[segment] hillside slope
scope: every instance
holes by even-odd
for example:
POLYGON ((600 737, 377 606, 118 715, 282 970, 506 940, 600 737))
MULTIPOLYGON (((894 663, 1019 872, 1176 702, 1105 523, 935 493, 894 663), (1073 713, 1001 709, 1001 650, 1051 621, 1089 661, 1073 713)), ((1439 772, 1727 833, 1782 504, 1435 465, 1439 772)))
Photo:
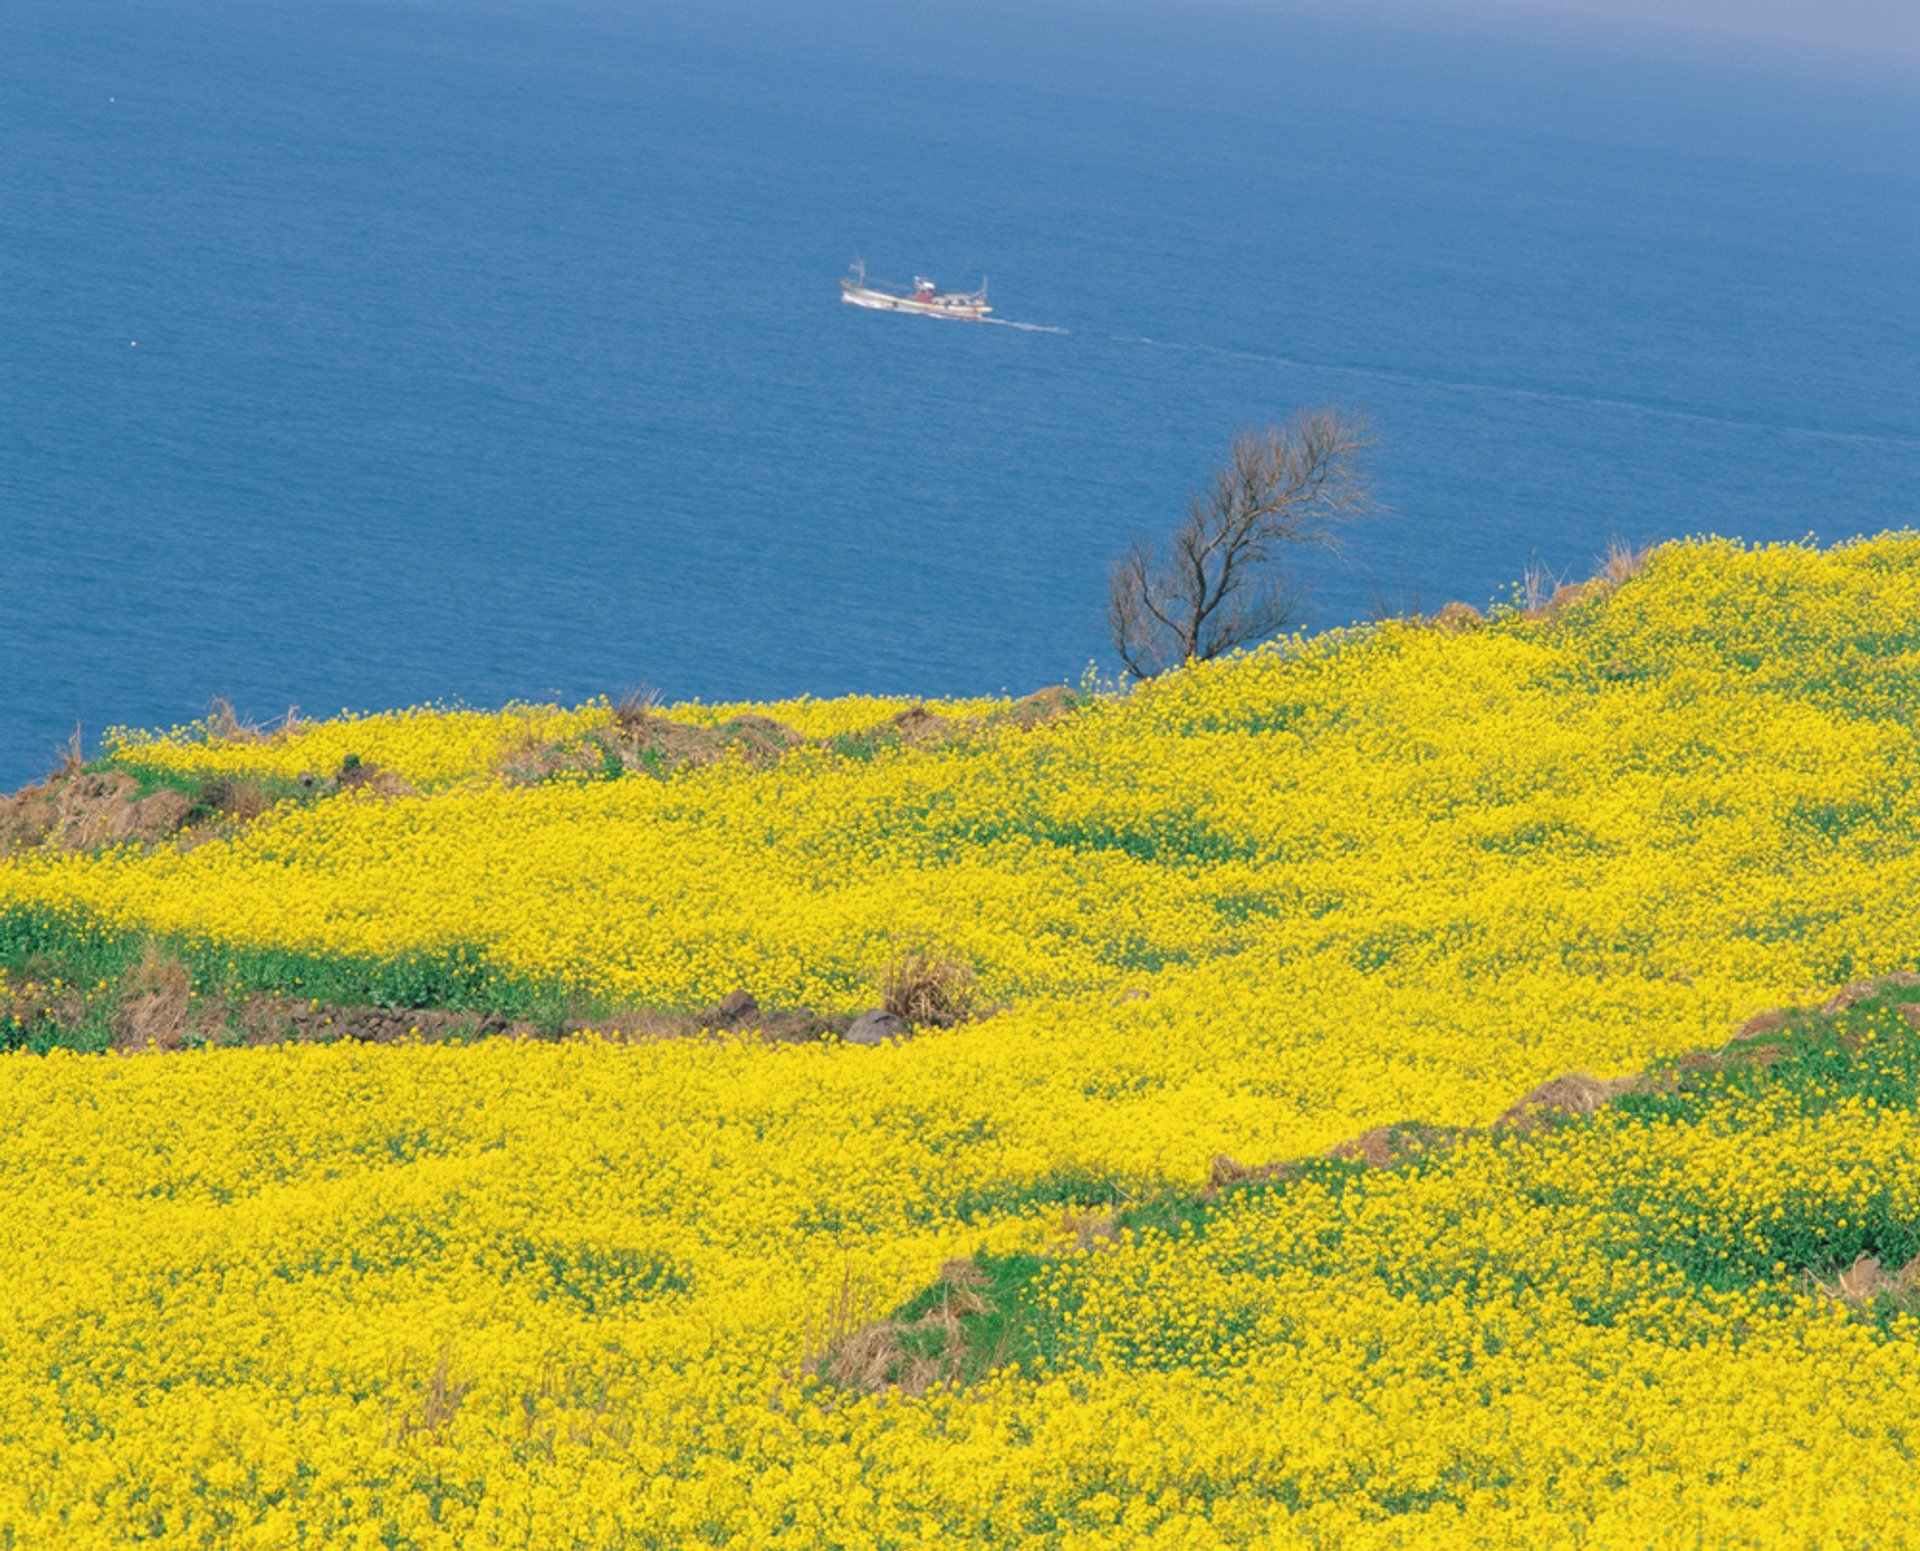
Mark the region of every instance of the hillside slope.
MULTIPOLYGON (((1408 1390, 1368 1383, 1334 1397, 1317 1290, 1280 1276, 1231 1341, 1205 1258, 1109 1259, 1126 1329, 1162 1331, 1164 1362, 1093 1336, 1070 1369, 920 1397, 823 1392, 802 1370, 848 1330, 930 1285, 951 1258, 1052 1250, 1082 1210, 1199 1189, 1217 1158, 1305 1158, 1392 1120, 1476 1128, 1556 1073, 1628 1073, 1725 1040, 1748 1015, 1913 965, 1920 936, 1920 537, 1899 534, 1834 550, 1668 545, 1635 577, 1551 612, 1444 631, 1411 622, 1296 642, 1031 717, 1001 703, 646 710, 723 738, 696 758, 658 757, 604 705, 315 723, 276 737, 122 738, 106 761, 139 791, 183 779, 253 782, 267 800, 196 829, 93 849, 39 842, 0 864, 0 1030, 24 1050, 0 1064, 0 1176, 16 1208, 0 1241, 0 1397, 42 1419, 0 1449, 0 1536, 22 1543, 509 1545, 1392 1544, 1585 1544, 1864 1543, 1875 1514, 1862 1486, 1791 1465, 1813 1439, 1846 1431, 1872 1459, 1904 1458, 1908 1403, 1893 1374, 1914 1356, 1912 1322, 1859 1325, 1809 1289, 1766 1337, 1832 1360, 1717 1365, 1727 1404, 1808 1422, 1689 1453, 1671 1417, 1642 1431, 1664 1451, 1629 1499, 1601 1502, 1617 1441, 1671 1381, 1597 1337, 1562 1355, 1608 1392, 1504 1373, 1504 1426, 1564 1412, 1555 1448, 1491 1462, 1472 1428, 1433 1428, 1384 1475, 1352 1439, 1425 1427, 1408 1390), (230 1049, 219 1009, 252 994, 523 1017, 559 1005, 609 1027, 701 1008, 744 986, 765 1006, 858 1012, 902 948, 933 948, 967 965, 982 1018, 874 1050, 726 1036, 230 1049), (67 1016, 94 990, 119 995, 173 964, 193 1051, 74 1056, 113 1028, 67 1016), (1824 1387, 1860 1373, 1858 1406, 1824 1387)), ((1850 1221, 1909 1138, 1911 1094, 1849 1113, 1848 1166, 1819 1209, 1850 1221)), ((1445 1290, 1466 1273, 1418 1244, 1451 1336, 1420 1349, 1429 1366, 1508 1335, 1445 1290)), ((1737 1347, 1747 1313, 1672 1286, 1675 1362, 1704 1320, 1737 1347)), ((1258 1231, 1291 1242, 1323 1219, 1279 1199, 1258 1231)), ((1913 1226, 1905 1186, 1875 1197, 1891 1245, 1913 1226)))

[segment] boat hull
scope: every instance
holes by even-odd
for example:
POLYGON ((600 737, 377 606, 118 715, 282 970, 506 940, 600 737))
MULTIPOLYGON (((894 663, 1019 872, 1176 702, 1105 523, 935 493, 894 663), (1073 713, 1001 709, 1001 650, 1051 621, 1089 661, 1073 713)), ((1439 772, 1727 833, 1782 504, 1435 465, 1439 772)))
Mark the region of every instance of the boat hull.
POLYGON ((842 300, 847 304, 872 310, 893 311, 925 316, 949 318, 965 321, 982 321, 993 310, 986 302, 938 298, 922 300, 842 282, 842 300))

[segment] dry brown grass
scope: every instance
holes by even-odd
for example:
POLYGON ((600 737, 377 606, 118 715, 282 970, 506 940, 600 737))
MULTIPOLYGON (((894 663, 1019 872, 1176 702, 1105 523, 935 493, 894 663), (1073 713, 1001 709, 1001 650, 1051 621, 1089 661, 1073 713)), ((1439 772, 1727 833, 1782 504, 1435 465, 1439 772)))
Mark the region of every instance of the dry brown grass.
MULTIPOLYGON (((664 714, 664 702, 657 691, 644 687, 626 693, 609 706, 609 722, 603 733, 546 743, 528 734, 501 755, 493 769, 510 784, 532 784, 563 776, 595 776, 605 773, 609 757, 626 770, 659 774, 736 759, 755 769, 765 769, 800 747, 836 747, 839 738, 809 738, 792 727, 764 715, 744 713, 714 727, 679 721, 664 714)), ((997 728, 1032 731, 1077 712, 1085 697, 1064 686, 1049 686, 1016 701, 1003 710, 977 718, 945 718, 923 704, 911 705, 868 732, 879 740, 929 750, 997 728)))
MULTIPOLYGON (((1474 1133, 1468 1130, 1428 1125, 1420 1122, 1405 1121, 1375 1128, 1335 1145, 1319 1156, 1326 1160, 1359 1163, 1370 1169, 1393 1168, 1427 1154, 1448 1149, 1474 1133)), ((1210 1161, 1204 1197, 1209 1199, 1237 1186, 1298 1178, 1305 1170, 1304 1160, 1294 1159, 1249 1166, 1225 1155, 1218 1155, 1210 1161)))
POLYGON ((956 723, 935 713, 923 704, 915 704, 896 714, 887 724, 888 728, 912 744, 929 745, 946 741, 954 732, 956 723))
POLYGON ((1829 1281, 1810 1272, 1806 1273, 1807 1285, 1828 1297, 1856 1309, 1881 1300, 1893 1301, 1910 1312, 1920 1312, 1920 1256, 1915 1257, 1897 1270, 1889 1271, 1877 1257, 1863 1253, 1846 1269, 1829 1281))
POLYGON ((178 793, 163 790, 140 799, 136 780, 122 772, 81 770, 55 775, 0 802, 0 854, 44 845, 77 852, 126 841, 148 842, 166 838, 178 830, 191 804, 178 793))
POLYGON ((1457 601, 1447 604, 1434 615, 1429 623, 1432 628, 1442 633, 1459 633, 1479 628, 1485 622, 1481 613, 1471 605, 1457 601))
POLYGON ((755 714, 746 714, 731 719, 718 730, 727 742, 725 751, 737 754, 754 768, 764 768, 809 741, 800 732, 776 719, 755 714))
POLYGON ((422 1390, 418 1404, 400 1419, 392 1434, 394 1443, 402 1443, 420 1434, 437 1440, 451 1423, 472 1386, 472 1382, 454 1377, 452 1353, 443 1351, 422 1390))
POLYGON ((185 963, 150 940, 143 947, 141 958, 125 973, 122 994, 111 1020, 116 1047, 125 1050, 177 1050, 189 1030, 192 1001, 192 979, 185 963))
POLYGON ((40 845, 46 837, 47 827, 44 810, 51 806, 44 799, 44 786, 32 786, 14 794, 0 797, 0 860, 40 845))
POLYGON ((256 743, 265 741, 268 735, 258 724, 241 720, 229 700, 223 697, 215 697, 209 704, 207 726, 210 736, 222 742, 235 743, 256 743))
POLYGON ((1463 1133, 1452 1129, 1407 1121, 1372 1129, 1329 1150, 1325 1157, 1341 1161, 1358 1162, 1372 1169, 1390 1168, 1430 1152, 1447 1148, 1456 1143, 1463 1133))
POLYGON ((1014 702, 1005 713, 1004 720, 1016 726, 1029 729, 1046 725, 1075 713, 1080 707, 1082 697, 1072 689, 1060 684, 1040 689, 1014 702))
POLYGON ((223 809, 233 819, 242 823, 250 822, 262 816, 274 806, 274 799, 259 782, 252 780, 240 780, 229 784, 223 809))
POLYGON ((36 848, 83 852, 124 843, 151 846, 192 831, 187 840, 227 832, 258 819, 273 807, 276 800, 261 782, 245 778, 212 780, 195 795, 165 786, 142 797, 137 779, 120 769, 92 770, 72 764, 73 750, 67 763, 43 781, 0 800, 0 857, 36 848))
POLYGON ((1556 1117, 1587 1115, 1604 1106, 1620 1095, 1638 1090, 1646 1080, 1638 1075, 1606 1079, 1596 1078, 1584 1073, 1569 1073, 1541 1084, 1522 1097, 1496 1120, 1494 1128, 1528 1131, 1556 1117))
POLYGON ((57 965, 30 959, 21 971, 0 974, 0 1019, 11 1019, 22 1025, 50 1024, 61 1029, 77 1029, 85 1015, 87 1000, 84 989, 61 981, 57 965))
POLYGON ((1299 1160, 1281 1160, 1258 1165, 1245 1165, 1228 1155, 1220 1154, 1210 1160, 1204 1194, 1208 1199, 1224 1190, 1247 1184, 1265 1183, 1298 1175, 1303 1168, 1299 1160))
POLYGON ((262 816, 274 806, 275 799, 258 780, 242 777, 216 779, 205 786, 200 797, 200 806, 223 818, 240 823, 248 823, 262 816))
POLYGON ((1653 552, 1654 546, 1649 545, 1636 548, 1617 536, 1610 540, 1597 562, 1595 577, 1610 586, 1617 587, 1639 575, 1653 552))
POLYGON ((1849 982, 1820 1006, 1821 1013, 1832 1014, 1844 1011, 1861 1001, 1866 1000, 1878 994, 1879 986, 1874 980, 1858 979, 1849 982))
POLYGON ((610 724, 603 734, 545 742, 526 736, 503 754, 493 768, 508 785, 535 784, 563 776, 597 778, 606 774, 609 758, 623 770, 659 775, 685 767, 707 766, 735 757, 753 768, 765 768, 807 741, 799 732, 773 719, 751 714, 734 718, 716 728, 683 723, 655 713, 655 701, 635 693, 612 707, 610 724))
POLYGON ((1522 573, 1519 600, 1522 611, 1529 615, 1537 615, 1543 612, 1561 586, 1560 576, 1535 557, 1529 561, 1522 573))
POLYGON ((969 1354, 965 1319, 991 1311, 984 1293, 988 1277, 971 1259, 953 1259, 944 1264, 935 1285, 936 1298, 926 1312, 910 1322, 862 1317, 865 1301, 846 1274, 829 1312, 825 1343, 811 1343, 800 1367, 844 1389, 873 1395, 891 1391, 920 1396, 936 1383, 954 1380, 964 1372, 969 1354))
POLYGON ((800 1368, 807 1373, 820 1373, 833 1355, 858 1332, 873 1323, 871 1292, 856 1278, 850 1254, 843 1263, 842 1273, 824 1315, 817 1324, 810 1322, 805 1338, 800 1368))
POLYGON ((59 786, 53 797, 48 836, 52 842, 68 850, 88 850, 129 837, 138 786, 132 777, 118 772, 79 773, 59 786))
POLYGON ((342 791, 353 791, 364 795, 389 800, 418 795, 418 788, 397 773, 384 767, 361 761, 351 766, 343 766, 337 777, 337 784, 342 791))
POLYGON ((617 732, 629 734, 643 729, 656 719, 663 703, 661 693, 652 686, 641 684, 623 693, 610 707, 612 725, 617 732))
POLYGON ((78 775, 86 765, 82 727, 77 721, 67 742, 60 750, 54 773, 55 777, 70 777, 78 775))
POLYGON ((950 951, 920 947, 896 949, 888 963, 881 985, 881 1006, 913 1025, 946 1028, 974 1017, 975 979, 973 970, 962 957, 950 951))

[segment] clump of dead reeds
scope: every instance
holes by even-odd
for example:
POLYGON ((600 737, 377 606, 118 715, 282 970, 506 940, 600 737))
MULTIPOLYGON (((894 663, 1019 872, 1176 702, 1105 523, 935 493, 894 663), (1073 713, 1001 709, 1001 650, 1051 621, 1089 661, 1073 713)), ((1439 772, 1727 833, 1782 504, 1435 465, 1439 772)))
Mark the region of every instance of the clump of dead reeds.
POLYGON ((1535 615, 1544 611, 1561 586, 1561 576, 1534 555, 1523 569, 1519 590, 1518 605, 1525 614, 1535 615))
POLYGON ((1639 575, 1652 553, 1654 546, 1648 545, 1637 548, 1617 536, 1610 540, 1598 560, 1595 577, 1609 585, 1617 587, 1639 575))
POLYGON ((209 711, 205 724, 209 740, 226 743, 255 743, 265 741, 268 735, 258 724, 243 720, 237 713, 229 699, 216 697, 209 702, 209 711))
POLYGON ((913 1025, 945 1028, 967 1020, 974 1016, 975 978, 972 968, 959 954, 934 947, 898 947, 890 958, 881 984, 881 1004, 885 1009, 913 1025))
POLYGON ((67 741, 59 750, 57 765, 53 774, 55 778, 75 776, 82 772, 86 765, 82 727, 77 721, 67 741))
POLYGON ((659 715, 663 702, 660 692, 651 686, 639 685, 623 693, 610 707, 612 725, 619 732, 629 734, 645 731, 659 715))

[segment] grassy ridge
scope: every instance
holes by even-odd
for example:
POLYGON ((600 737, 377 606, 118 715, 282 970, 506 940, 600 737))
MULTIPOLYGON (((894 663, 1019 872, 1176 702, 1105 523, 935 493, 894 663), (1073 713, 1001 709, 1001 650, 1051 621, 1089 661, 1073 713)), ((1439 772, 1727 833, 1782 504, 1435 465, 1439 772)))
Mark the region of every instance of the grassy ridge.
POLYGON ((866 1389, 976 1383, 1007 1362, 1043 1375, 1146 1362, 1174 1371, 1245 1360, 1271 1334, 1257 1319, 1226 1330, 1165 1322, 1144 1340, 1136 1308, 1121 1331, 1111 1321, 1114 1284, 1145 1277, 1198 1281, 1199 1266, 1239 1268, 1237 1297, 1251 1310, 1295 1276, 1342 1282, 1355 1298, 1422 1304, 1458 1297, 1480 1310, 1506 1299, 1564 1296, 1579 1320, 1657 1342, 1714 1338, 1747 1314, 1790 1323, 1827 1300, 1856 1311, 1876 1337, 1910 1351, 1920 1333, 1920 1189, 1904 1171, 1876 1169, 1913 1130, 1920 1099, 1920 988, 1894 984, 1833 1013, 1799 1011, 1720 1051, 1663 1063, 1592 1112, 1519 1108, 1506 1126, 1378 1153, 1371 1164, 1349 1146, 1329 1157, 1265 1166, 1222 1188, 1135 1196, 1106 1181, 1037 1181, 1032 1194, 1076 1211, 1077 1242, 1052 1258, 1021 1251, 957 1261, 875 1327, 849 1332, 818 1366, 837 1383, 866 1389), (1549 1256, 1510 1257, 1486 1235, 1488 1221, 1544 1208, 1576 1225, 1549 1256), (1766 1165, 1803 1162, 1781 1144, 1795 1133, 1820 1137, 1822 1171, 1766 1165), (1285 1241, 1249 1255, 1248 1223, 1285 1228, 1285 1241), (1736 1175, 1716 1153, 1731 1146, 1750 1154, 1736 1175), (1393 1243, 1387 1222, 1416 1249, 1393 1243), (1481 1219, 1458 1215, 1465 1198, 1481 1219))
MULTIPOLYGON (((135 929, 109 926, 93 917, 26 908, 0 912, 0 994, 0 1049, 100 1051, 126 1041, 116 1025, 129 997, 140 994, 139 969, 157 957, 182 967, 194 1006, 219 1005, 235 1015, 248 996, 265 994, 348 1007, 359 1005, 491 1014, 529 1022, 551 1033, 570 1020, 591 1016, 592 1007, 551 988, 518 983, 491 970, 480 951, 462 947, 362 960, 285 948, 231 945, 188 937, 158 938, 135 929)), ((246 1032, 236 1017, 212 1012, 207 1019, 214 1044, 244 1042, 246 1032)))

